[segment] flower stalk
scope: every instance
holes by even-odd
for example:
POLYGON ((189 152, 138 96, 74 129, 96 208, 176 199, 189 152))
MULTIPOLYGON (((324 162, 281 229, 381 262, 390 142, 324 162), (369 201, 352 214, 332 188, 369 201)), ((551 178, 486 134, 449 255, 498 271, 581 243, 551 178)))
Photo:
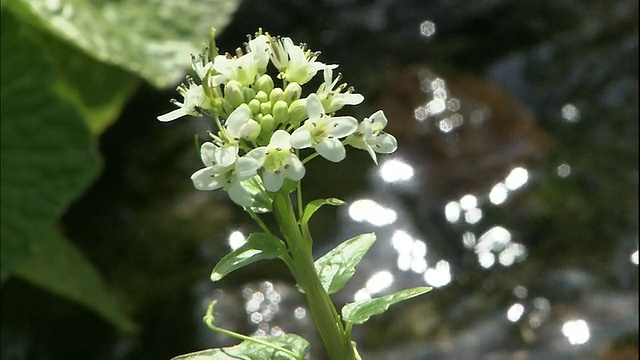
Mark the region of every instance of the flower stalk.
POLYGON ((298 224, 289 195, 279 192, 274 195, 273 210, 274 216, 286 241, 292 262, 289 267, 299 285, 304 291, 313 317, 330 359, 334 360, 348 360, 355 359, 355 355, 340 318, 328 294, 324 289, 316 272, 312 255, 311 241, 303 236, 298 224))

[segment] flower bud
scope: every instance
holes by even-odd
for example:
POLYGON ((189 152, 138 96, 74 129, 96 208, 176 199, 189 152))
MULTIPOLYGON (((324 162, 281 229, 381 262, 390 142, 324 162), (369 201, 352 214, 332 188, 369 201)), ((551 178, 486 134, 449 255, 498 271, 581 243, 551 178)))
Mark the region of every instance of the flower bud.
POLYGON ((261 131, 259 136, 268 140, 271 136, 277 125, 273 117, 273 116, 268 114, 263 116, 262 117, 260 121, 261 131))
POLYGON ((256 84, 256 88, 258 91, 262 91, 268 94, 274 89, 274 84, 273 80, 269 75, 265 74, 258 79, 256 84))
POLYGON ((268 102, 269 101, 269 97, 267 93, 261 90, 259 91, 258 91, 255 97, 260 103, 268 102))
POLYGON ((235 108, 228 100, 223 98, 221 101, 221 107, 224 113, 225 113, 228 115, 232 113, 235 108))
POLYGON ((243 93, 245 101, 248 101, 255 98, 256 94, 255 90, 249 87, 244 87, 243 89, 243 93))
POLYGON ((306 105, 306 99, 300 99, 293 101, 290 105, 288 109, 289 115, 289 123, 297 125, 303 120, 309 117, 308 116, 306 105))
POLYGON ((257 115, 260 114, 260 101, 254 98, 250 102, 249 100, 248 106, 250 109, 253 115, 257 115))
POLYGON ((271 112, 275 120, 278 124, 286 123, 289 119, 289 109, 288 111, 289 105, 283 100, 278 100, 273 106, 271 112))
POLYGON ((293 82, 288 84, 284 91, 284 100, 290 103, 296 100, 300 99, 301 93, 302 93, 302 89, 300 85, 296 82, 293 82))
POLYGON ((265 102, 260 104, 260 112, 265 115, 268 114, 270 114, 272 109, 271 102, 265 102))
POLYGON ((234 80, 230 80, 224 87, 224 97, 233 107, 237 107, 242 104, 245 100, 243 92, 243 88, 240 83, 234 80))
POLYGON ((270 92, 269 96, 269 100, 274 103, 278 101, 279 100, 283 100, 284 98, 284 93, 282 89, 280 88, 275 88, 270 92))

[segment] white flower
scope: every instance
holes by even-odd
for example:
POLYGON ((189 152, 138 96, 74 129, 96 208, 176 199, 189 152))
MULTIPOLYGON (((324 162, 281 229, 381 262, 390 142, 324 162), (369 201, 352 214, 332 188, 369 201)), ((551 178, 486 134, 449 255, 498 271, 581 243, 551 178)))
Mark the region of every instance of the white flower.
POLYGON ((214 64, 210 61, 206 61, 205 55, 201 54, 197 56, 191 54, 192 66, 193 70, 198 76, 202 80, 204 79, 207 73, 214 64))
POLYGON ((241 181, 249 179, 256 175, 257 170, 260 166, 258 160, 250 157, 241 157, 236 159, 226 166, 217 163, 216 160, 219 156, 220 148, 211 142, 205 142, 201 148, 201 157, 203 162, 206 167, 195 172, 191 178, 196 189, 201 190, 215 190, 221 188, 228 192, 231 199, 236 203, 242 206, 252 206, 253 200, 250 193, 241 185, 241 181))
POLYGON ((343 145, 338 139, 351 134, 357 129, 358 123, 355 118, 348 116, 334 117, 326 116, 322 104, 316 94, 310 94, 306 101, 309 118, 305 123, 293 132, 291 138, 291 143, 294 148, 300 149, 309 147, 313 147, 321 156, 333 162, 339 162, 345 158, 345 150, 343 145))
POLYGON ((270 41, 266 35, 260 35, 255 38, 249 41, 248 45, 251 52, 254 53, 254 57, 256 61, 257 66, 262 69, 266 68, 269 62, 270 54, 270 41))
POLYGON ((214 160, 216 164, 223 166, 230 166, 235 160, 238 154, 239 148, 239 140, 243 138, 251 139, 255 139, 260 132, 260 126, 255 120, 251 119, 251 111, 246 104, 242 104, 231 113, 225 123, 223 139, 216 138, 220 146, 214 154, 214 160))
POLYGON ((347 138, 347 144, 348 144, 356 148, 368 151, 375 163, 377 164, 377 158, 375 152, 387 154, 392 153, 397 149, 397 140, 391 135, 382 131, 387 124, 387 120, 381 109, 373 114, 369 118, 365 118, 358 126, 357 130, 347 138))
POLYGON ((201 107, 205 107, 208 102, 206 95, 202 86, 195 84, 192 79, 188 77, 188 89, 183 83, 176 89, 184 98, 183 104, 174 99, 173 98, 172 103, 179 106, 179 108, 163 115, 157 117, 158 121, 166 122, 174 120, 185 115, 202 116, 200 109, 201 107))
POLYGON ((329 66, 325 66, 323 70, 325 83, 321 84, 317 92, 317 94, 321 101, 327 113, 331 113, 340 109, 345 105, 359 105, 365 98, 360 94, 352 93, 352 88, 348 89, 345 93, 342 92, 346 86, 346 83, 339 86, 334 90, 335 87, 340 79, 340 75, 337 76, 335 80, 333 80, 332 68, 329 66))
POLYGON ((236 141, 242 138, 250 139, 251 140, 258 136, 260 132, 260 124, 251 118, 251 111, 247 104, 242 104, 234 110, 229 116, 225 123, 225 127, 229 136, 236 141))
POLYGON ((217 86, 222 84, 226 84, 229 80, 236 80, 243 86, 247 86, 254 83, 257 72, 257 61, 253 52, 250 52, 239 57, 228 57, 224 55, 220 55, 216 56, 212 65, 214 70, 218 72, 218 74, 213 76, 213 86, 217 86))
POLYGON ((338 65, 327 65, 316 61, 319 53, 314 53, 309 50, 305 51, 302 47, 295 45, 289 37, 275 39, 271 41, 271 60, 276 67, 281 73, 281 77, 290 82, 296 82, 302 85, 307 82, 320 70, 327 66, 333 69, 338 65))
POLYGON ((293 152, 290 142, 290 134, 283 130, 277 130, 272 134, 269 144, 265 147, 261 147, 251 150, 245 157, 255 158, 265 170, 262 176, 266 191, 275 192, 282 187, 285 177, 298 182, 305 176, 305 169, 302 163, 293 152))

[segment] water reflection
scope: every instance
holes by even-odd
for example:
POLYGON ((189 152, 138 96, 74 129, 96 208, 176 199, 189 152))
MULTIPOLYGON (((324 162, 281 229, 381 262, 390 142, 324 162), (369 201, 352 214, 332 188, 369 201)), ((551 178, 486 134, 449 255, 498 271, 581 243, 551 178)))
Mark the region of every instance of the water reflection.
POLYGON ((524 168, 520 167, 517 167, 513 169, 505 179, 505 184, 508 189, 513 191, 521 187, 526 184, 529 179, 528 171, 524 168))
POLYGON ((228 238, 228 244, 232 251, 238 248, 246 243, 246 239, 244 234, 241 232, 236 230, 231 233, 228 238))
POLYGON ((399 159, 390 159, 392 160, 385 161, 380 167, 379 173, 382 180, 388 183, 393 183, 397 182, 406 181, 412 179, 414 175, 414 168, 407 163, 399 159))
POLYGON ((436 27, 434 22, 426 20, 428 21, 423 21, 420 25, 420 34, 424 37, 430 37, 435 34, 436 30, 436 27))
POLYGON ((516 322, 521 318, 524 313, 525 308, 524 307, 521 303, 514 303, 507 311, 507 316, 508 320, 512 322, 516 322))
POLYGON ((441 287, 446 285, 450 283, 452 279, 449 262, 445 260, 439 260, 434 268, 428 268, 425 272, 423 277, 425 282, 429 285, 435 287, 441 287))
POLYGON ((566 104, 562 106, 561 112, 562 118, 568 122, 577 122, 580 118, 580 113, 578 109, 575 105, 571 104, 566 104))
POLYGON ((389 208, 383 206, 371 199, 359 199, 352 203, 349 208, 349 215, 354 221, 361 222, 366 222, 379 227, 392 224, 396 221, 397 215, 395 211, 389 208))
POLYGON ((571 320, 564 323, 562 327, 562 334, 566 337, 570 344, 575 345, 580 345, 584 344, 589 341, 590 337, 590 330, 588 325, 586 321, 581 319, 576 320, 571 320))

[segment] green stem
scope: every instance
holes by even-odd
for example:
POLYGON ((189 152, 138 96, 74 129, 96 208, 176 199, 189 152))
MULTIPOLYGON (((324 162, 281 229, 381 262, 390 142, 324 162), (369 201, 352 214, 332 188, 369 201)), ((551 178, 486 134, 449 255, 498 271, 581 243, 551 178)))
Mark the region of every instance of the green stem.
POLYGON ((302 234, 298 225, 289 195, 278 192, 275 196, 273 204, 274 215, 282 233, 286 239, 292 262, 289 266, 299 286, 303 289, 313 317, 330 359, 335 360, 351 360, 356 358, 349 339, 346 335, 342 322, 328 294, 324 289, 316 272, 311 250, 311 243, 302 234))
POLYGON ((270 230, 263 221, 259 217, 255 212, 248 207, 245 207, 244 209, 260 227, 265 233, 272 235, 272 233, 270 230))
POLYGON ((318 156, 319 156, 319 153, 316 152, 308 156, 304 159, 302 161, 303 166, 305 164, 309 161, 318 156))
POLYGON ((263 345, 263 346, 271 348, 275 350, 286 354, 300 360, 302 360, 305 358, 299 356, 295 353, 289 350, 273 344, 266 342, 254 337, 251 337, 241 334, 222 328, 220 328, 214 325, 213 307, 217 301, 213 301, 209 307, 204 319, 205 324, 213 331, 218 332, 243 341, 247 341, 263 345))

